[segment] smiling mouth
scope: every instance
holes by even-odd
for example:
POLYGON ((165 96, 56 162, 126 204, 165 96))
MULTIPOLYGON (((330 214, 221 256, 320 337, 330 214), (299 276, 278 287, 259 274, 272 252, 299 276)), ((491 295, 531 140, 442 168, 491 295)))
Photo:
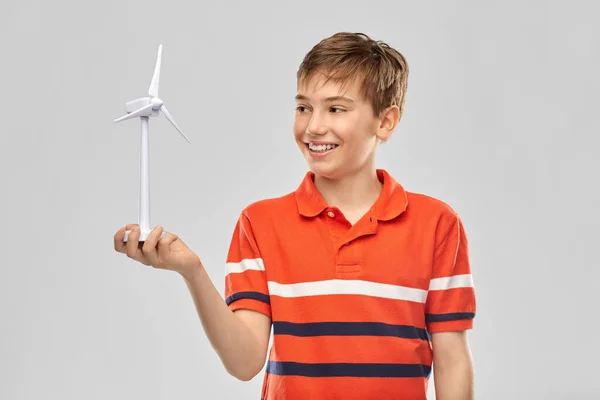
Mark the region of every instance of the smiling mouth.
POLYGON ((326 153, 338 147, 340 145, 334 144, 321 144, 305 143, 306 146, 311 152, 316 153, 326 153))

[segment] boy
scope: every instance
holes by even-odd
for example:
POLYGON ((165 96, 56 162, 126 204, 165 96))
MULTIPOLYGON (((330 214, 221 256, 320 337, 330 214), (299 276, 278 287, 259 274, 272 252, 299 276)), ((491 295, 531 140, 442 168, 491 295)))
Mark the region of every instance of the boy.
POLYGON ((155 228, 142 246, 138 248, 139 231, 133 230, 127 243, 122 244, 125 230, 136 227, 131 224, 115 233, 115 249, 144 264, 179 272, 184 278, 208 338, 229 373, 240 380, 249 381, 264 368, 271 329, 274 333, 261 394, 263 400, 287 399, 425 399, 431 368, 435 364, 435 387, 438 400, 468 400, 473 398, 473 367, 465 331, 472 327, 475 310, 475 296, 471 276, 466 235, 460 218, 447 204, 424 195, 408 192, 384 170, 374 168, 377 145, 389 139, 403 114, 408 74, 407 62, 399 52, 362 34, 339 33, 318 43, 305 57, 298 72, 297 105, 293 135, 310 168, 297 190, 282 197, 259 201, 245 208, 237 221, 227 258, 225 302, 210 280, 200 260, 176 235, 168 233, 161 240, 162 227, 155 228))

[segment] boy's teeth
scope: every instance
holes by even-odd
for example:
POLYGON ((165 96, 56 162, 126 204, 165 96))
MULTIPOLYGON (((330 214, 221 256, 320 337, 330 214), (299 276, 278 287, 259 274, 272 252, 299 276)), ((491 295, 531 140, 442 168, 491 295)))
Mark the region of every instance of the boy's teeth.
POLYGON ((333 144, 321 145, 315 145, 311 143, 310 145, 309 143, 309 147, 312 151, 323 152, 330 150, 338 146, 333 144))

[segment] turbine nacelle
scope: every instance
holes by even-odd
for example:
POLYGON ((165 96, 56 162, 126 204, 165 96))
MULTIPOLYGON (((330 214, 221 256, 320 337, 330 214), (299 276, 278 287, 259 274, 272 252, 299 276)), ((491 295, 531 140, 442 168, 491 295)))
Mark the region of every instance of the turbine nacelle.
POLYGON ((125 104, 125 110, 128 115, 133 113, 141 109, 144 109, 150 105, 152 106, 149 110, 140 116, 154 117, 160 115, 160 107, 164 104, 162 100, 155 98, 147 97, 143 97, 130 101, 125 104))
POLYGON ((125 106, 126 115, 123 116, 114 120, 114 122, 119 122, 137 117, 146 118, 157 116, 162 113, 166 118, 184 138, 189 144, 190 142, 186 135, 182 131, 164 105, 164 103, 158 96, 159 90, 160 72, 162 53, 162 44, 159 48, 155 67, 151 83, 148 91, 149 97, 140 98, 127 102, 125 106))

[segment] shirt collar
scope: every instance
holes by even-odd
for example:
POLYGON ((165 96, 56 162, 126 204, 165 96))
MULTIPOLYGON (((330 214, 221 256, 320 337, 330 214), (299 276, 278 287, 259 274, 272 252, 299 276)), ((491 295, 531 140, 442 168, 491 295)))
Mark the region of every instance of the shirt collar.
MULTIPOLYGON (((383 184, 379 197, 373 205, 371 211, 378 220, 389 220, 396 217, 406 210, 408 203, 407 194, 403 187, 384 169, 376 169, 377 177, 383 184)), ((309 217, 313 217, 318 215, 329 207, 314 184, 314 172, 308 171, 301 183, 295 191, 295 196, 299 213, 304 216, 309 217)))

